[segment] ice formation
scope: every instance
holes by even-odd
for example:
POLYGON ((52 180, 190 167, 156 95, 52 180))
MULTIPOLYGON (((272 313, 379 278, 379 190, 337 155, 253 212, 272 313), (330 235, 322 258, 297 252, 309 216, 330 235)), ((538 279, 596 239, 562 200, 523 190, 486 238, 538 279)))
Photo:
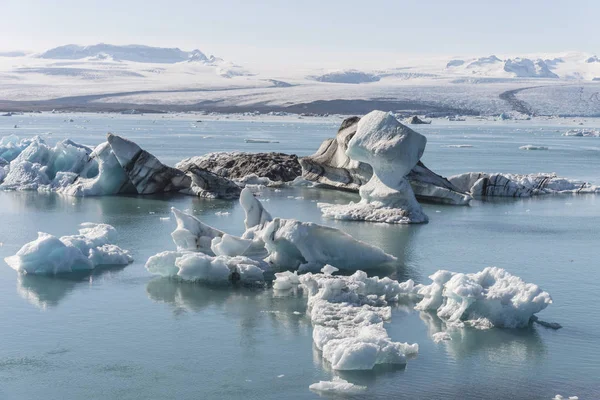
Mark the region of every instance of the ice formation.
POLYGON ((47 233, 39 232, 36 240, 26 244, 13 256, 5 258, 5 262, 12 268, 24 274, 55 274, 86 270, 91 270, 100 265, 126 265, 134 260, 128 252, 111 243, 116 240, 116 231, 112 226, 105 224, 83 223, 78 235, 65 236, 58 238, 47 233))
POLYGON ((584 137, 600 137, 600 130, 592 129, 571 129, 569 130, 563 134, 563 136, 584 137))
POLYGON ((524 146, 520 146, 519 149, 522 150, 548 150, 550 149, 546 146, 530 145, 526 145, 524 146))
MULTIPOLYGON (((313 326, 313 340, 317 348, 322 351, 323 358, 329 362, 334 370, 371 370, 378 364, 406 364, 406 356, 418 354, 418 345, 391 341, 383 324, 391 319, 391 310, 388 303, 397 301, 401 298, 411 298, 415 296, 418 289, 412 280, 400 283, 389 278, 368 278, 365 272, 359 271, 348 277, 331 275, 332 269, 328 267, 323 267, 325 273, 317 274, 308 273, 297 277, 308 295, 308 310, 313 326)), ((274 289, 285 289, 293 285, 296 276, 290 273, 276 275, 274 289)))
POLYGON ((406 176, 416 165, 423 153, 427 141, 425 137, 398 122, 390 113, 379 111, 373 111, 362 118, 358 123, 357 131, 348 144, 347 154, 350 158, 370 165, 373 169, 373 176, 359 191, 361 198, 360 203, 351 203, 347 205, 319 204, 324 216, 336 219, 345 219, 392 223, 418 223, 427 222, 428 218, 417 201, 414 193, 406 176))
MULTIPOLYGON (((350 141, 356 134, 360 118, 356 117, 344 119, 335 138, 328 139, 323 142, 315 154, 301 159, 303 178, 316 183, 322 186, 351 191, 357 191, 373 177, 373 169, 369 164, 350 158, 346 153, 350 141)), ((434 173, 419 161, 410 172, 407 177, 418 200, 447 204, 462 205, 468 204, 471 198, 468 194, 462 193, 446 179, 434 173)))
POLYGON ((0 147, 0 151, 11 161, 0 168, 4 170, 0 175, 0 188, 12 190, 58 190, 72 183, 90 161, 91 148, 77 144, 67 139, 58 143, 53 147, 48 146, 43 139, 37 136, 31 139, 25 139, 18 141, 15 136, 9 136, 2 139, 4 146, 0 147))
POLYGON ((216 284, 226 284, 238 282, 249 285, 259 284, 264 282, 263 271, 269 267, 263 262, 240 256, 235 257, 221 256, 214 257, 198 252, 185 252, 165 251, 149 258, 145 266, 150 273, 167 277, 177 277, 183 280, 216 284))
POLYGON ((527 197, 548 194, 573 193, 600 193, 600 187, 592 185, 586 182, 577 181, 559 177, 555 174, 546 174, 542 173, 525 175, 511 174, 500 174, 502 173, 491 174, 472 172, 450 177, 449 179, 454 185, 475 197, 493 196, 504 197, 527 197))
POLYGON ((361 386, 353 384, 341 378, 336 376, 330 381, 320 381, 309 386, 309 389, 317 392, 330 393, 344 393, 351 394, 363 392, 366 388, 365 386, 361 386))
POLYGON ((76 196, 89 196, 123 194, 148 194, 181 190, 187 188, 191 185, 191 178, 181 171, 164 165, 155 157, 142 149, 136 144, 120 137, 109 133, 107 137, 107 142, 103 143, 96 147, 91 157, 98 165, 98 173, 94 175, 88 173, 80 177, 70 186, 64 190, 65 193, 76 196))
MULTIPOLYGON (((161 268, 149 268, 153 263, 146 264, 150 272, 169 271, 167 274, 183 276, 186 272, 180 272, 183 267, 175 262, 176 258, 184 256, 189 253, 195 253, 211 258, 214 254, 218 260, 229 260, 227 265, 243 264, 252 259, 264 270, 266 266, 272 266, 278 269, 316 270, 328 264, 327 272, 331 273, 339 268, 355 270, 360 267, 383 266, 393 262, 397 259, 376 247, 357 240, 340 230, 312 223, 306 223, 291 219, 272 218, 262 205, 246 187, 241 193, 240 202, 246 213, 244 222, 246 230, 241 237, 230 235, 204 224, 193 216, 172 207, 178 228, 171 234, 178 251, 164 253, 157 260, 169 260, 160 262, 161 268), (177 264, 178 268, 172 267, 177 264)), ((212 281, 203 277, 201 280, 212 281)))
POLYGON ((534 284, 524 282, 521 278, 512 275, 503 269, 495 267, 487 267, 482 271, 470 274, 458 273, 442 270, 438 271, 429 277, 434 283, 421 287, 417 293, 423 298, 414 308, 423 311, 435 311, 439 317, 449 325, 462 326, 467 325, 482 329, 494 327, 517 328, 527 326, 534 315, 543 310, 552 302, 550 295, 534 284))

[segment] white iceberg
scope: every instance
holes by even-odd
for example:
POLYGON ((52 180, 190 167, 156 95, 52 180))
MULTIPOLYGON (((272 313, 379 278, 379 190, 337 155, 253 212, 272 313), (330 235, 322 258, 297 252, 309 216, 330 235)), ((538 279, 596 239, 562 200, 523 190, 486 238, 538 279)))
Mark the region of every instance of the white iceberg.
POLYGON ((183 212, 173 207, 171 210, 176 220, 177 226, 176 230, 171 233, 172 238, 177 247, 177 251, 190 251, 207 253, 208 255, 214 254, 211 249, 211 243, 214 238, 223 236, 224 232, 209 226, 203 223, 195 217, 189 214, 183 212))
POLYGON ((564 133, 563 136, 582 137, 600 137, 600 130, 592 129, 587 129, 583 128, 581 129, 571 129, 564 133))
POLYGON ((201 282, 213 284, 226 284, 238 282, 251 285, 264 282, 263 271, 269 267, 263 262, 240 256, 234 257, 221 256, 213 257, 202 253, 192 252, 185 252, 165 251, 149 258, 145 266, 150 273, 167 277, 176 277, 186 281, 201 282))
POLYGON ((427 140, 424 136, 403 125, 389 113, 378 111, 373 111, 359 120, 357 131, 348 144, 347 156, 354 160, 369 164, 373 170, 372 178, 358 190, 362 200, 358 203, 351 203, 347 205, 339 205, 319 203, 323 215, 328 218, 393 223, 420 223, 429 221, 416 199, 412 188, 406 176, 416 165, 423 153, 427 140))
POLYGON ((317 392, 330 393, 344 393, 351 394, 363 392, 367 389, 365 386, 361 386, 353 384, 341 378, 336 376, 330 381, 320 381, 309 386, 309 389, 317 392))
POLYGON ((533 145, 526 145, 518 147, 521 150, 549 150, 549 147, 545 146, 533 145))
POLYGON ((126 265, 134 261, 128 252, 111 243, 116 239, 116 231, 112 226, 105 224, 83 223, 78 235, 66 236, 58 238, 47 233, 39 232, 36 240, 26 244, 13 256, 5 258, 5 262, 12 268, 19 272, 26 274, 56 274, 87 270, 91 270, 101 265, 126 265))
POLYGON ((449 325, 462 326, 467 325, 482 329, 494 327, 513 328, 518 328, 527 326, 534 315, 545 309, 552 301, 551 296, 537 285, 530 283, 525 283, 521 278, 512 275, 503 269, 495 267, 487 267, 481 272, 469 274, 457 273, 441 270, 430 276, 434 283, 421 287, 418 294, 424 298, 416 305, 415 309, 425 311, 435 311, 439 317, 449 325))

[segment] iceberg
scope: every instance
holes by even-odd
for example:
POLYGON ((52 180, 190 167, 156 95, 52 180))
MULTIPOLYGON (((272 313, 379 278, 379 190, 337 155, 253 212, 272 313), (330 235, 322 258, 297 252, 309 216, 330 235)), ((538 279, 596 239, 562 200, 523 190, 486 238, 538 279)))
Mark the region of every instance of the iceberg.
MULTIPOLYGON (((323 142, 315 154, 299 159, 302 167, 302 176, 305 180, 314 182, 321 186, 342 190, 357 191, 372 178, 373 170, 369 164, 350 158, 346 153, 350 141, 355 135, 358 129, 359 117, 352 117, 344 120, 341 125, 335 138, 328 139, 323 142)), ((409 181, 417 199, 428 202, 459 205, 467 205, 472 198, 468 194, 462 193, 447 180, 428 169, 420 160, 406 177, 409 181)))
POLYGON ((303 222, 292 219, 273 218, 264 208, 247 187, 241 191, 240 202, 246 213, 244 222, 246 229, 241 237, 230 235, 204 224, 193 216, 172 207, 178 228, 170 234, 180 254, 191 252, 212 256, 231 258, 235 261, 240 257, 252 259, 279 269, 317 270, 328 264, 343 270, 355 270, 361 267, 387 266, 397 260, 394 256, 387 254, 379 248, 360 241, 337 229, 312 223, 303 222))
MULTIPOLYGON (((383 324, 391 319, 391 309, 387 303, 416 295, 417 288, 412 281, 399 283, 388 278, 368 278, 365 272, 359 271, 348 277, 331 275, 331 268, 324 267, 324 273, 318 274, 307 273, 298 277, 301 285, 308 295, 308 310, 313 326, 313 342, 334 370, 371 370, 378 364, 406 364, 407 356, 418 354, 418 345, 391 341, 383 324)), ((278 286, 280 279, 288 280, 290 274, 278 274, 273 286, 278 286)), ((291 283, 287 280, 283 285, 291 283)))
POLYGON ((549 194, 566 194, 570 193, 574 194, 585 193, 600 193, 600 187, 592 185, 589 183, 559 177, 555 174, 551 173, 547 174, 543 173, 524 175, 514 174, 504 174, 500 173, 492 174, 472 172, 453 176, 449 178, 450 182, 462 190, 470 193, 474 197, 496 196, 499 197, 528 197, 549 194))
POLYGON ((263 271, 268 269, 267 265, 263 262, 240 256, 235 257, 219 256, 213 257, 203 253, 166 251, 150 257, 145 266, 150 273, 167 277, 176 277, 182 280, 220 285, 224 285, 238 282, 248 285, 262 284, 264 282, 263 271))
POLYGON ((353 394, 362 392, 368 389, 364 386, 361 386, 353 384, 341 378, 336 376, 330 381, 320 381, 309 386, 309 389, 313 391, 327 393, 342 393, 353 394))
POLYGON ((78 235, 66 236, 58 238, 47 233, 39 232, 36 240, 26 244, 13 256, 5 258, 5 262, 12 268, 19 272, 26 274, 43 274, 47 275, 80 271, 91 270, 102 265, 126 265, 133 261, 131 255, 126 251, 111 243, 116 240, 116 230, 111 226, 106 224, 82 223, 78 235))
POLYGON ((600 137, 600 130, 592 129, 588 129, 582 128, 584 129, 571 129, 564 133, 563 136, 580 137, 600 137))
POLYGON ((418 295, 423 298, 414 308, 423 311, 435 311, 438 317, 445 321, 448 326, 471 326, 481 329, 488 329, 492 327, 513 328, 519 328, 527 326, 534 315, 545 309, 552 301, 551 296, 536 285, 531 283, 526 283, 520 278, 509 273, 503 269, 495 267, 487 267, 482 271, 470 274, 458 273, 442 270, 438 271, 429 277, 434 283, 419 288, 418 295))
POLYGON ((429 221, 417 200, 406 176, 417 163, 422 155, 427 141, 425 137, 398 122, 389 112, 373 111, 362 118, 358 123, 357 131, 348 144, 346 155, 352 159, 369 164, 373 169, 373 175, 368 182, 359 189, 361 202, 346 205, 318 204, 324 216, 330 218, 392 223, 421 223, 429 221))
POLYGON ((530 145, 519 146, 520 151, 521 150, 548 150, 550 149, 546 146, 530 145))

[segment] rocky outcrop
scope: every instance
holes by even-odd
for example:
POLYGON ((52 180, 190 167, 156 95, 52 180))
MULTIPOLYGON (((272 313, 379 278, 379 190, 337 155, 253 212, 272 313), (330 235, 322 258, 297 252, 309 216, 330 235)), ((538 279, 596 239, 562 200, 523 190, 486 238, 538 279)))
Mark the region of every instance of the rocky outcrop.
POLYGON ((346 205, 326 204, 319 204, 323 215, 330 218, 392 223, 420 223, 429 221, 416 198, 406 175, 416 166, 424 151, 428 139, 397 121, 391 114, 381 111, 373 111, 359 121, 356 133, 348 143, 347 155, 352 159, 368 164, 373 168, 373 174, 370 180, 359 189, 361 199, 360 203, 351 203, 346 205))
MULTIPOLYGON (((325 140, 314 155, 299 159, 302 167, 302 177, 309 181, 316 182, 326 187, 357 192, 363 185, 371 179, 374 170, 370 165, 350 158, 346 153, 350 141, 356 133, 360 117, 352 117, 343 121, 335 138, 325 140)), ((415 167, 409 173, 407 177, 417 198, 422 201, 447 204, 462 205, 467 205, 472 197, 462 192, 446 179, 434 173, 419 161, 415 167)))
POLYGON ((188 158, 176 164, 176 168, 183 170, 188 170, 193 165, 199 168, 207 170, 219 176, 230 179, 241 179, 249 175, 254 175, 268 179, 275 182, 286 182, 291 181, 301 175, 302 169, 296 155, 290 155, 282 153, 255 153, 233 152, 216 152, 200 156, 188 158))
POLYGON ((450 177, 450 182, 461 189, 467 191, 474 197, 529 197, 539 195, 569 193, 600 193, 600 187, 592 185, 586 182, 571 180, 559 177, 555 174, 543 174, 543 173, 524 175, 514 174, 491 174, 471 172, 450 177))

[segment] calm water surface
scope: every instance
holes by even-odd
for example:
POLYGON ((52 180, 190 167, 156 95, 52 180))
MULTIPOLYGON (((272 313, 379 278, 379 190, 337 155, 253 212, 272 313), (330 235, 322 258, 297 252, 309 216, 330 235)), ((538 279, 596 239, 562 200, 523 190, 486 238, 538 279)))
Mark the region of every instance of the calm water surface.
MULTIPOLYGON (((161 251, 175 249, 170 237, 175 221, 164 221, 172 206, 190 210, 208 224, 235 234, 243 233, 243 211, 237 202, 208 201, 181 195, 138 197, 70 198, 47 194, 0 192, 0 259, 13 254, 40 231, 61 235, 74 234, 80 222, 103 222, 115 226, 120 234, 119 246, 131 250, 136 262, 124 268, 100 270, 93 274, 59 278, 21 276, 4 264, 0 272, 0 399, 310 399, 319 397, 307 389, 310 384, 335 376, 312 345, 312 329, 303 296, 296 294, 279 297, 270 290, 214 288, 153 277, 142 267, 149 256, 161 251), (230 215, 216 216, 217 211, 228 211, 230 215)), ((435 344, 430 335, 443 329, 442 321, 430 314, 415 312, 408 304, 394 307, 392 321, 385 326, 394 340, 420 343, 419 355, 401 369, 380 368, 370 372, 342 373, 346 380, 369 387, 365 394, 333 398, 480 399, 550 399, 557 393, 588 399, 600 399, 600 312, 598 308, 598 241, 600 237, 600 199, 596 196, 562 196, 530 199, 475 202, 469 207, 424 205, 431 222, 417 227, 322 220, 315 201, 344 202, 357 199, 355 195, 324 190, 292 188, 277 192, 266 188, 260 194, 271 214, 335 226, 400 258, 396 270, 379 271, 402 281, 409 278, 423 283, 438 268, 470 273, 494 264, 546 289, 555 302, 540 314, 541 319, 560 323, 564 327, 556 331, 537 326, 518 330, 453 330, 452 341, 435 344)), ((309 154, 337 130, 338 121, 312 122, 207 121, 131 116, 70 116, 75 122, 64 122, 65 115, 29 115, 0 119, 0 136, 14 132, 22 136, 45 133, 49 142, 67 138, 95 146, 108 130, 132 139, 167 163, 216 150, 279 151, 309 154), (270 139, 281 143, 247 144, 245 138, 270 139)), ((566 127, 526 123, 434 125, 417 128, 429 137, 424 162, 435 171, 448 175, 465 171, 550 172, 600 183, 600 139, 561 137, 566 127), (528 144, 548 145, 549 151, 521 151, 517 147, 528 144), (447 148, 453 144, 470 144, 473 148, 447 148)))

